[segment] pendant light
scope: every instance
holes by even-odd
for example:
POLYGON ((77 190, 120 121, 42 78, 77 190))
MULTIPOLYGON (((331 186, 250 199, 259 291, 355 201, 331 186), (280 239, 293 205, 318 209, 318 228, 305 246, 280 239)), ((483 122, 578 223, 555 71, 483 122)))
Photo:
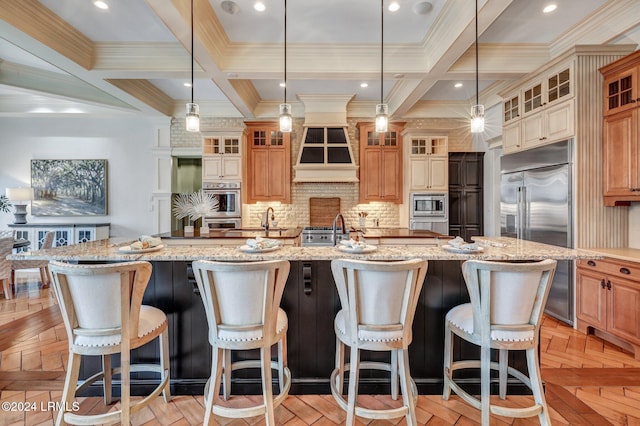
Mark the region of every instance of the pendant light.
POLYGON ((380 90, 380 103, 376 105, 375 131, 378 133, 386 133, 388 130, 388 105, 383 102, 383 87, 384 55, 383 57, 384 47, 384 0, 381 0, 381 47, 380 90))
POLYGON ((475 0, 475 49, 476 71, 476 105, 471 107, 471 120, 470 124, 471 128, 471 133, 480 133, 484 131, 484 105, 479 104, 479 79, 478 75, 479 71, 478 50, 478 0, 475 0))
POLYGON ((194 25, 193 0, 191 0, 191 103, 186 103, 186 130, 190 132, 199 132, 199 106, 194 103, 194 57, 193 59, 194 51, 194 25))
POLYGON ((287 103, 287 97, 286 93, 287 89, 287 0, 284 0, 284 103, 280 104, 280 108, 279 110, 280 114, 279 121, 280 128, 280 132, 287 133, 292 131, 292 124, 291 105, 287 103))

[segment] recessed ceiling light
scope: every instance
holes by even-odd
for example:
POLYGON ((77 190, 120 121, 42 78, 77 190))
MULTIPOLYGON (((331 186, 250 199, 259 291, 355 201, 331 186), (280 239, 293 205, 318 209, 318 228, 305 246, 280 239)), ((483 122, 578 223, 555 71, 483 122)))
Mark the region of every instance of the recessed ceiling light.
POLYGON ((182 84, 186 87, 190 87, 192 86, 190 82, 186 82, 182 84))
POLYGON ((109 8, 108 4, 101 0, 96 0, 93 2, 94 6, 95 6, 100 9, 105 10, 109 8))
POLYGON ((284 88, 285 86, 286 88, 286 84, 285 82, 281 82, 280 81, 279 86, 284 88))
POLYGON ((463 83, 459 82, 455 83, 454 86, 455 88, 459 88, 463 86, 463 83))
POLYGON ((398 11, 400 8, 400 6, 398 2, 396 1, 392 1, 389 6, 388 9, 389 11, 394 12, 398 11))
POLYGON ((554 3, 550 3, 552 4, 549 4, 543 8, 543 13, 550 13, 556 10, 557 9, 557 5, 554 3))
POLYGON ((223 0, 220 4, 220 6, 225 13, 232 15, 236 14, 240 11, 240 7, 234 1, 230 0, 223 0))
POLYGON ((265 4, 261 1, 257 1, 254 5, 254 9, 257 11, 261 12, 266 10, 266 8, 265 4))
POLYGON ((366 82, 362 82, 361 84, 360 82, 360 87, 362 88, 366 88, 368 87, 368 83, 366 82))
POLYGON ((431 2, 427 1, 423 1, 415 4, 412 9, 415 14, 421 15, 425 15, 429 13, 432 10, 433 6, 431 2))

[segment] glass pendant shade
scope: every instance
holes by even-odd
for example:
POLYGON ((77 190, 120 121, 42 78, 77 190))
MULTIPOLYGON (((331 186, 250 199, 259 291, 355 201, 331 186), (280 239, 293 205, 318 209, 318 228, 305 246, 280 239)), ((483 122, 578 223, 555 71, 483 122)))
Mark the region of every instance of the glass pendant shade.
POLYGON ((375 129, 376 133, 384 133, 388 131, 388 120, 389 122, 388 113, 388 104, 377 104, 376 108, 375 129))
POLYGON ((199 126, 199 106, 194 103, 186 103, 186 130, 190 132, 199 132, 200 127, 199 126))
POLYGON ((287 103, 282 103, 284 104, 280 104, 280 113, 279 120, 280 132, 288 133, 292 131, 292 124, 291 105, 287 103))
POLYGON ((480 133, 484 131, 485 118, 484 117, 484 105, 475 105, 471 107, 471 133, 480 133))

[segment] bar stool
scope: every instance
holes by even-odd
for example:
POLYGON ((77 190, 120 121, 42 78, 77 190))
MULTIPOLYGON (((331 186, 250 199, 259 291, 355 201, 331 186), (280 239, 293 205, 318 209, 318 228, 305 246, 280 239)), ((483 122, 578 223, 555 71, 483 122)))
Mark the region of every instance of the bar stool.
MULTIPOLYGON (((13 260, 11 263, 11 280, 15 285, 15 271, 21 269, 34 269, 38 267, 43 288, 48 288, 50 283, 49 270, 48 271, 49 261, 45 260, 13 260)), ((42 241, 42 244, 38 250, 42 250, 52 248, 55 235, 54 231, 48 231, 45 235, 42 241)), ((37 248, 37 241, 36 243, 35 242, 37 248)))
POLYGON ((371 419, 392 418, 405 416, 407 425, 417 425, 415 410, 417 391, 410 376, 408 349, 412 339, 412 323, 419 296, 427 271, 427 261, 418 259, 398 262, 378 262, 341 259, 332 261, 332 271, 341 302, 342 309, 337 313, 334 323, 336 338, 336 363, 330 379, 331 392, 339 406, 347 412, 346 425, 354 425, 355 415, 371 419), (391 372, 391 398, 398 399, 398 373, 402 392, 403 407, 384 410, 367 409, 356 405, 359 369, 377 369, 391 372), (360 362, 360 349, 374 351, 391 351, 391 363, 371 362, 360 362), (343 395, 344 371, 349 371, 349 384, 347 401, 343 395), (345 345, 350 347, 350 363, 345 365, 345 345))
POLYGON ((541 425, 551 425, 542 385, 538 359, 539 331, 541 319, 556 268, 556 261, 552 260, 530 263, 505 263, 473 260, 464 262, 462 268, 471 302, 453 308, 447 313, 445 323, 444 378, 443 398, 447 400, 452 390, 468 403, 481 411, 482 425, 489 425, 490 413, 508 417, 532 417, 537 415, 541 425), (531 389, 535 404, 529 407, 515 408, 492 404, 490 400, 491 369, 499 371, 499 395, 501 399, 506 399, 506 380, 508 375, 512 375, 531 389), (453 378, 453 371, 468 368, 481 368, 481 399, 477 398, 464 391, 453 378), (452 341, 454 334, 480 347, 480 360, 465 360, 453 361, 452 341), (528 376, 508 365, 508 350, 526 350, 528 376), (499 349, 498 363, 491 361, 491 349, 499 349))
POLYGON ((204 425, 213 424, 213 414, 231 418, 240 418, 264 415, 267 426, 275 425, 274 410, 287 396, 292 382, 286 359, 286 334, 288 327, 287 315, 279 306, 290 269, 289 261, 227 262, 197 261, 191 264, 204 305, 209 329, 209 341, 212 346, 212 358, 211 375, 205 389, 205 408, 204 425), (261 368, 263 403, 256 406, 238 408, 226 407, 215 403, 219 397, 220 383, 224 382, 223 396, 226 400, 230 395, 231 371, 245 368, 261 368), (243 350, 260 348, 260 360, 247 360, 231 364, 231 350, 243 350), (277 369, 280 393, 274 397, 272 389, 272 369, 277 369), (271 362, 271 347, 278 343, 278 362, 271 362))
POLYGON ((11 235, 0 237, 0 280, 2 283, 3 291, 6 299, 11 299, 12 295, 11 284, 12 284, 11 275, 11 261, 5 258, 12 253, 14 239, 11 235))
POLYGON ((125 425, 130 424, 130 416, 149 404, 162 392, 166 403, 171 399, 167 321, 166 315, 159 309, 141 304, 143 295, 152 271, 151 263, 139 261, 99 265, 73 265, 51 261, 50 266, 53 287, 60 307, 69 342, 69 359, 62 397, 64 408, 59 413, 55 424, 97 424, 118 421, 125 425), (121 374, 121 410, 95 415, 80 415, 70 412, 75 394, 102 377, 105 404, 111 404, 111 386, 113 374, 121 374), (130 372, 148 371, 161 373, 160 384, 145 398, 135 403, 130 403, 130 372), (130 364, 130 350, 141 346, 151 341, 159 336, 160 364, 130 364), (77 387, 81 355, 102 355, 103 370, 90 377, 77 387), (120 353, 121 368, 111 368, 111 355, 115 353, 120 353))

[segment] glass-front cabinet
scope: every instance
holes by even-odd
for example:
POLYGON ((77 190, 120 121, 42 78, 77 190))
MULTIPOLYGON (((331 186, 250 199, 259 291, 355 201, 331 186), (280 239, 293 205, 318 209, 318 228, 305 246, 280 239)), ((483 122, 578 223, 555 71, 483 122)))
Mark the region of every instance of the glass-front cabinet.
POLYGON ((213 182, 242 181, 242 158, 241 154, 242 138, 242 133, 244 129, 233 129, 228 131, 216 132, 203 132, 202 147, 202 178, 203 182, 213 182))
POLYGON ((46 234, 50 231, 54 232, 53 247, 58 247, 109 238, 110 223, 90 224, 70 224, 54 223, 48 224, 36 223, 18 224, 9 224, 8 226, 14 229, 16 234, 16 239, 25 239, 29 241, 30 245, 20 251, 26 251, 37 250, 41 248, 45 238, 46 234))

